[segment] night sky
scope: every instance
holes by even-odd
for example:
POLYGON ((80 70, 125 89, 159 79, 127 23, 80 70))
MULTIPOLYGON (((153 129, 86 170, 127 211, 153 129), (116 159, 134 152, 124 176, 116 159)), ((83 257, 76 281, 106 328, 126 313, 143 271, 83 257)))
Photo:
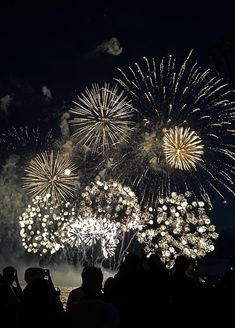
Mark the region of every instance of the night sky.
MULTIPOLYGON (((94 82, 104 83, 106 81, 112 83, 118 68, 125 68, 141 60, 142 56, 158 58, 172 53, 179 61, 184 60, 190 50, 194 48, 193 57, 204 68, 211 68, 232 84, 235 74, 235 9, 231 2, 221 1, 211 1, 211 5, 205 1, 160 1, 94 1, 19 1, 1 0, 0 5, 0 99, 2 99, 0 109, 0 132, 4 133, 10 126, 35 125, 39 124, 44 127, 49 124, 58 133, 61 116, 69 107, 73 98, 86 87, 88 87, 94 82), (225 50, 227 62, 220 55, 225 50), (116 46, 109 48, 112 38, 116 46)), ((234 198, 228 197, 227 204, 217 203, 212 218, 222 236, 218 243, 217 256, 222 257, 235 253, 235 237, 234 198)))

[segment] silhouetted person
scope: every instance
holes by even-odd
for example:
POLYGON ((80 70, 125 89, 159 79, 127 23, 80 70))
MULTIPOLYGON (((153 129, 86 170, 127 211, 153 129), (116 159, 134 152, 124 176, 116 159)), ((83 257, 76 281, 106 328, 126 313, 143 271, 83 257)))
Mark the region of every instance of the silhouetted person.
POLYGON ((145 310, 147 319, 149 324, 155 320, 156 316, 156 308, 158 311, 162 316, 167 315, 168 308, 169 292, 168 287, 169 283, 168 278, 169 280, 169 272, 165 265, 162 262, 158 254, 151 254, 149 258, 147 263, 149 268, 146 271, 145 280, 146 292, 145 299, 146 297, 145 304, 145 310))
POLYGON ((1 327, 4 323, 6 327, 17 327, 18 320, 21 307, 20 301, 11 287, 8 281, 0 273, 0 317, 1 327))
POLYGON ((192 264, 191 260, 184 256, 178 256, 175 261, 174 271, 169 276, 170 311, 172 314, 171 319, 173 324, 181 325, 183 327, 188 325, 187 321, 183 322, 180 316, 184 315, 185 318, 189 318, 195 314, 195 310, 198 306, 197 301, 197 294, 198 290, 196 281, 191 277, 189 277, 188 272, 189 269, 192 264))
POLYGON ((165 265, 161 260, 158 254, 154 253, 149 256, 148 261, 150 271, 158 273, 158 275, 165 276, 165 277, 168 276, 168 271, 165 265))
POLYGON ((95 327, 100 328, 116 328, 118 325, 118 315, 117 311, 114 306, 110 303, 104 301, 102 292, 103 274, 100 268, 88 266, 83 268, 82 275, 82 286, 71 291, 68 298, 66 311, 70 325, 74 327, 93 328, 95 327))
POLYGON ((229 283, 231 288, 231 283, 232 285, 234 284, 235 286, 235 255, 234 255, 229 258, 229 267, 225 272, 223 278, 223 280, 225 284, 229 283))
POLYGON ((82 277, 82 286, 72 290, 69 294, 66 307, 66 311, 67 313, 71 312, 75 309, 76 309, 78 304, 85 299, 90 297, 95 298, 101 298, 102 296, 102 290, 103 274, 101 270, 101 269, 93 267, 87 266, 83 268, 83 269, 81 277, 82 277))
POLYGON ((219 298, 223 300, 223 302, 221 302, 220 310, 221 316, 221 325, 228 327, 230 327, 234 326, 234 321, 235 305, 234 301, 235 289, 235 255, 234 255, 229 258, 228 264, 228 268, 225 272, 222 278, 219 288, 219 298))
POLYGON ((115 278, 114 277, 111 277, 107 278, 104 284, 103 292, 104 294, 104 300, 112 303, 116 305, 117 291, 117 283, 115 278))
POLYGON ((119 311, 121 323, 121 327, 128 327, 133 326, 140 325, 145 317, 144 313, 145 291, 145 274, 142 261, 141 261, 140 257, 135 254, 126 254, 121 264, 115 277, 117 288, 116 302, 119 311))
POLYGON ((63 306, 55 289, 50 276, 49 270, 45 270, 41 268, 28 268, 25 272, 25 281, 27 282, 27 286, 24 289, 22 295, 22 301, 23 307, 20 320, 20 327, 24 328, 29 327, 50 327, 57 326, 62 324, 64 319, 64 313, 63 306))
POLYGON ((22 294, 22 290, 18 280, 17 270, 13 267, 12 266, 8 266, 3 269, 3 275, 6 280, 7 280, 17 297, 21 300, 22 294))

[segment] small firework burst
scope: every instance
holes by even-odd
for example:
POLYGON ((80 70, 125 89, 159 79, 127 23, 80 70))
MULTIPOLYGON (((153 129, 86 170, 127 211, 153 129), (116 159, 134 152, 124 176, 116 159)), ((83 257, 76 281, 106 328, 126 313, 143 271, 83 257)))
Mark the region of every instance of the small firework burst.
POLYGON ((61 202, 60 206, 55 204, 52 200, 50 195, 46 195, 45 197, 37 196, 32 199, 32 203, 28 205, 28 206, 19 218, 20 230, 20 235, 22 240, 22 244, 28 253, 38 253, 41 255, 49 253, 52 254, 63 248, 68 239, 68 231, 70 224, 74 222, 75 212, 74 208, 68 203, 61 202))
POLYGON ((117 144, 127 141, 133 128, 133 124, 131 120, 134 112, 134 110, 130 102, 123 96, 123 92, 118 92, 117 86, 111 89, 107 83, 104 87, 100 87, 96 84, 93 84, 91 89, 85 89, 85 92, 80 95, 74 103, 75 107, 70 110, 71 114, 75 117, 70 122, 71 126, 74 130, 73 136, 80 144, 89 149, 94 153, 105 153, 117 144))
POLYGON ((115 223, 105 218, 98 218, 89 216, 85 218, 79 217, 76 220, 70 227, 69 232, 69 238, 68 243, 72 246, 74 246, 78 248, 87 249, 91 247, 96 247, 96 246, 101 248, 101 252, 104 258, 108 258, 114 256, 117 245, 119 242, 117 231, 117 228, 115 223))
POLYGON ((203 151, 203 146, 200 137, 196 135, 196 133, 188 128, 184 129, 183 127, 170 129, 164 136, 163 139, 163 147, 164 151, 167 161, 171 167, 177 168, 181 170, 191 170, 192 168, 196 169, 196 164, 202 161, 203 151))
POLYGON ((19 127, 13 127, 4 132, 0 135, 0 145, 4 146, 4 148, 10 151, 18 152, 20 153, 24 151, 31 151, 33 152, 43 150, 48 147, 53 143, 53 135, 52 130, 44 131, 38 127, 31 127, 27 126, 19 127))
POLYGON ((78 181, 78 177, 76 173, 76 167, 72 163, 70 159, 63 156, 58 152, 56 154, 52 151, 48 152, 44 152, 36 156, 29 164, 25 169, 26 174, 23 178, 24 183, 23 186, 33 197, 38 196, 44 197, 49 193, 54 201, 55 202, 59 202, 64 201, 69 197, 73 196, 73 193, 76 188, 78 181))
POLYGON ((148 255, 157 252, 168 269, 173 267, 177 256, 182 255, 194 259, 203 257, 208 253, 214 250, 213 240, 217 239, 218 235, 215 231, 215 226, 211 224, 209 217, 205 214, 205 205, 203 201, 191 201, 191 193, 179 194, 173 192, 171 196, 159 200, 159 204, 155 213, 151 207, 143 216, 143 223, 140 227, 137 236, 140 243, 144 245, 144 249, 148 255))

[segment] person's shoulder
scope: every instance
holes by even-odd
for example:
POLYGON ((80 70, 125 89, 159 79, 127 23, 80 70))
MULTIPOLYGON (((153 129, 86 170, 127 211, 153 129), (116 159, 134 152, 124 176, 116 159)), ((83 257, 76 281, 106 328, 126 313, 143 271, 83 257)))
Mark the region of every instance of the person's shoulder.
POLYGON ((78 287, 76 288, 71 290, 69 294, 70 296, 74 297, 75 296, 76 297, 80 295, 83 295, 84 293, 82 287, 78 287))

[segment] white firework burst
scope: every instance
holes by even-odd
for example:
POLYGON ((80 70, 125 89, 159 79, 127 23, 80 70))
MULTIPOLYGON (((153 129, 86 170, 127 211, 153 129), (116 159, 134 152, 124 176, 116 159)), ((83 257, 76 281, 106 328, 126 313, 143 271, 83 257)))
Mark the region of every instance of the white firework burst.
POLYGON ((128 186, 123 186, 118 182, 110 179, 105 181, 98 175, 95 181, 86 186, 84 191, 81 195, 81 200, 79 204, 78 216, 74 223, 70 226, 69 235, 69 243, 72 247, 76 247, 80 254, 80 258, 83 258, 84 262, 94 263, 104 259, 113 258, 114 262, 120 262, 125 252, 130 246, 137 231, 138 226, 141 222, 141 209, 137 198, 132 190, 128 186), (114 252, 118 249, 117 254, 114 252))
POLYGON ((213 241, 218 238, 218 234, 215 231, 215 226, 211 224, 209 217, 205 214, 205 205, 203 201, 191 201, 191 192, 187 192, 183 194, 172 193, 171 197, 163 198, 159 200, 159 204, 155 213, 153 210, 145 212, 143 223, 138 232, 137 237, 140 243, 144 245, 144 248, 147 254, 158 253, 163 263, 164 263, 168 269, 173 267, 177 256, 182 255, 194 259, 203 257, 208 253, 214 251, 214 246, 213 241))
POLYGON ((36 196, 28 206, 19 218, 20 230, 20 235, 22 240, 22 244, 28 253, 38 253, 42 255, 49 253, 52 254, 63 248, 68 239, 68 232, 70 224, 74 223, 75 212, 74 208, 68 203, 63 202, 59 205, 54 203, 49 194, 44 197, 36 196))
POLYGON ((89 185, 85 187, 85 191, 82 193, 82 200, 80 203, 80 207, 79 211, 80 215, 84 218, 95 217, 105 219, 115 223, 120 232, 133 230, 137 229, 141 216, 141 209, 136 196, 134 192, 127 186, 123 186, 118 182, 111 179, 107 181, 103 181, 100 176, 97 176, 95 182, 93 182, 89 185))
POLYGON ((94 246, 100 247, 104 258, 108 258, 114 256, 117 245, 119 242, 117 231, 117 228, 114 222, 111 221, 104 218, 89 217, 85 218, 78 217, 73 224, 71 224, 69 231, 69 238, 68 243, 72 246, 83 249, 87 249, 94 246))
POLYGON ((79 143, 92 151, 92 153, 105 153, 117 144, 127 141, 133 129, 132 117, 135 109, 132 107, 131 102, 127 100, 127 97, 123 96, 123 91, 119 93, 117 86, 112 88, 106 83, 103 88, 97 84, 93 84, 91 89, 86 88, 84 93, 77 97, 77 100, 73 102, 75 106, 70 111, 74 118, 69 122, 73 130, 72 138, 73 137, 78 140, 79 143))

